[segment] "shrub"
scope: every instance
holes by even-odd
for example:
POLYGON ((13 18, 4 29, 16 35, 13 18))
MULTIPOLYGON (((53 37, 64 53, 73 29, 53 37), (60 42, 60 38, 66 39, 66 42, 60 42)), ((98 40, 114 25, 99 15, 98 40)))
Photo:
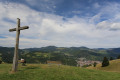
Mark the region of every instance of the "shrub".
POLYGON ((120 55, 116 58, 119 59, 120 59, 120 55))
POLYGON ((104 57, 102 64, 102 67, 105 67, 109 65, 109 61, 107 57, 104 57))
POLYGON ((0 60, 0 65, 2 62, 2 60, 0 60))
POLYGON ((96 67, 97 63, 95 62, 94 61, 93 66, 96 67))

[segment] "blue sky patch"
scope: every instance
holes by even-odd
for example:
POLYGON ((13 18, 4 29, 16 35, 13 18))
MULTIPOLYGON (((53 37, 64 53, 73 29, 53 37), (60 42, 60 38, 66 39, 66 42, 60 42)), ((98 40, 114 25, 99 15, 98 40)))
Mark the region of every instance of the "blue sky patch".
POLYGON ((8 37, 2 36, 0 34, 0 38, 6 38, 8 37))
POLYGON ((16 23, 16 22, 8 18, 3 18, 3 21, 12 23, 16 23))

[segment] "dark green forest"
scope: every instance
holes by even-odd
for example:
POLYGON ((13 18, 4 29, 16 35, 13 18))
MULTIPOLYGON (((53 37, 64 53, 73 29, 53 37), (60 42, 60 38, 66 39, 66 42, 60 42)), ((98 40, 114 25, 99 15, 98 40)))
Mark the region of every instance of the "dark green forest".
MULTIPOLYGON (((76 60, 79 58, 86 58, 88 60, 95 60, 102 61, 104 57, 105 56, 109 58, 112 57, 115 59, 116 58, 120 55, 120 48, 116 48, 104 49, 105 48, 92 49, 84 47, 60 47, 50 46, 46 46, 48 47, 36 48, 20 49, 19 52, 19 59, 23 58, 25 59, 27 63, 39 63, 46 64, 46 63, 48 60, 53 61, 61 61, 63 65, 64 64, 67 65, 76 66, 76 60)), ((8 47, 0 47, 0 60, 1 60, 6 63, 12 63, 13 56, 14 52, 14 48, 8 47)))

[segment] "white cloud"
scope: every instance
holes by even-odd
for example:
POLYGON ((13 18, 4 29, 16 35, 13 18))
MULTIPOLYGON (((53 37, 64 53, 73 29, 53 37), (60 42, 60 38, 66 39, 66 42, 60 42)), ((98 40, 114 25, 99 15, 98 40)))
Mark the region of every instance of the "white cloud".
POLYGON ((94 2, 93 7, 97 9, 101 7, 100 6, 99 3, 95 3, 94 2))
POLYGON ((106 21, 103 21, 97 24, 97 28, 102 29, 117 30, 120 30, 120 25, 119 27, 120 23, 116 22, 118 23, 114 22, 114 23, 106 21))
MULTIPOLYGON (((14 21, 18 20, 15 18, 20 18, 21 20, 21 26, 28 25, 30 28, 27 30, 21 31, 20 46, 20 48, 35 47, 39 47, 51 45, 60 46, 78 46, 97 47, 119 47, 120 40, 119 36, 120 32, 118 29, 119 29, 120 21, 119 23, 118 19, 118 17, 116 21, 116 16, 119 16, 119 12, 116 12, 115 16, 114 14, 114 18, 110 18, 113 20, 109 20, 101 21, 100 23, 101 16, 106 13, 104 13, 105 10, 102 11, 102 9, 101 9, 101 13, 99 13, 90 18, 85 18, 87 17, 81 18, 75 16, 71 18, 65 18, 66 20, 62 19, 65 17, 53 14, 49 14, 44 12, 39 12, 29 8, 28 6, 22 4, 12 3, 9 4, 9 7, 5 6, 4 7, 4 3, 0 2, 0 35, 8 37, 6 38, 0 38, 0 45, 3 46, 14 46, 15 39, 15 32, 8 32, 8 29, 16 27, 16 24, 8 21, 4 20, 4 18, 7 18, 13 21, 14 21), (117 29, 117 31, 113 31, 116 29, 117 29), (98 23, 95 22, 98 21, 98 23)), ((117 7, 119 6, 115 6, 113 7, 117 7)))

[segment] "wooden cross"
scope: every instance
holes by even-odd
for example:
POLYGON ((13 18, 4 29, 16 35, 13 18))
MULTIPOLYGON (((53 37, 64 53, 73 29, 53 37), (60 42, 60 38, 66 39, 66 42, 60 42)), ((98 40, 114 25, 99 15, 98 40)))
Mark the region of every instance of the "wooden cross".
POLYGON ((16 43, 15 48, 13 61, 12 72, 16 72, 17 71, 18 63, 18 54, 19 44, 19 40, 20 30, 28 29, 30 27, 26 26, 20 27, 20 20, 21 19, 17 18, 17 28, 9 29, 9 33, 10 32, 16 31, 16 43))

